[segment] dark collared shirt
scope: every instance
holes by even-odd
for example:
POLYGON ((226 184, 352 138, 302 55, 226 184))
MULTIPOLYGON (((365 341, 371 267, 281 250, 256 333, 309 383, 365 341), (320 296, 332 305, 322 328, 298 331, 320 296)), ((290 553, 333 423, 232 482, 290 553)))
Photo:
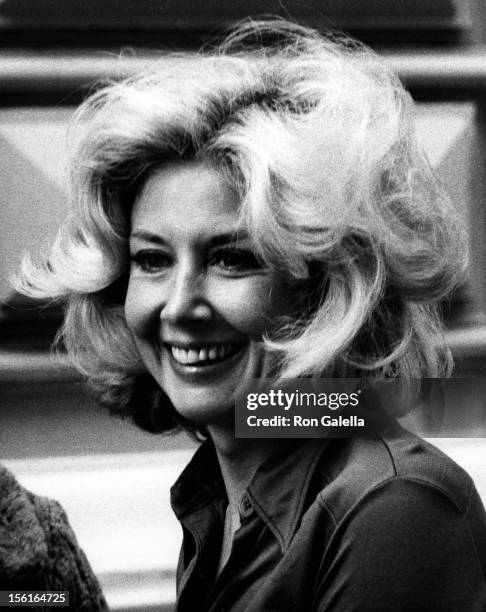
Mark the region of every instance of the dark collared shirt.
POLYGON ((470 477, 446 456, 429 444, 402 432, 385 438, 312 440, 283 445, 281 453, 259 467, 242 500, 240 507, 241 526, 235 535, 229 561, 216 579, 227 498, 212 442, 203 444, 172 489, 172 506, 183 527, 184 536, 177 576, 178 600, 176 612, 282 612, 423 611, 486 612, 486 514, 470 477))

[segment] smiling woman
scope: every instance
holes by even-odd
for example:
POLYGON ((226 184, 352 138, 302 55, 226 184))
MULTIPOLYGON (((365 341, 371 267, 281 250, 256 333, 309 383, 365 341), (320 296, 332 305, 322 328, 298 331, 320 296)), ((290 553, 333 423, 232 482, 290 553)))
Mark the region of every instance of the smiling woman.
MULTIPOLYGON (((61 337, 74 364, 85 374, 99 401, 148 430, 158 433, 183 427, 206 439, 171 491, 173 508, 185 531, 179 564, 177 611, 254 611, 447 610, 460 612, 486 609, 486 515, 470 477, 440 452, 389 421, 387 430, 365 438, 309 440, 235 439, 235 399, 258 377, 285 378, 358 377, 381 379, 434 377, 450 372, 450 356, 441 347, 437 305, 462 279, 466 258, 463 226, 415 142, 412 102, 398 81, 371 52, 352 41, 327 37, 286 22, 260 22, 240 27, 217 50, 163 57, 152 71, 104 88, 87 100, 78 113, 79 139, 72 151, 72 212, 45 262, 25 262, 18 285, 27 294, 62 300, 67 309, 61 337)), ((390 415, 398 406, 385 406, 390 415)))
POLYGON ((260 262, 240 219, 238 196, 226 179, 208 163, 186 161, 167 165, 150 176, 134 203, 131 216, 130 252, 132 261, 125 303, 126 322, 133 334, 140 355, 154 379, 165 392, 178 414, 191 422, 204 426, 220 423, 232 424, 235 401, 247 381, 262 374, 262 341, 282 315, 290 313, 294 301, 290 292, 277 278, 275 272, 260 262))

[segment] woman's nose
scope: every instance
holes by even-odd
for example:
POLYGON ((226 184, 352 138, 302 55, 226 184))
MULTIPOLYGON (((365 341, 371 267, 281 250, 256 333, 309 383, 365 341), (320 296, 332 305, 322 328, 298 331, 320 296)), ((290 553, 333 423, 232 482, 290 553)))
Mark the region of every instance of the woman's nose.
POLYGON ((172 281, 169 285, 167 296, 160 313, 161 320, 174 324, 197 322, 209 322, 213 317, 213 311, 206 294, 202 281, 194 271, 187 269, 174 270, 172 281))

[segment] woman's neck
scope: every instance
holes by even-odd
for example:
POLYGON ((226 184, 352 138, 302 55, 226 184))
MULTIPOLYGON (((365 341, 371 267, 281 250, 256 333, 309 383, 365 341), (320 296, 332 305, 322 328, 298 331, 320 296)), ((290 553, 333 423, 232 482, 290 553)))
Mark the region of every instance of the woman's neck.
POLYGON ((282 451, 282 445, 287 441, 279 439, 235 439, 234 434, 234 427, 226 428, 208 427, 209 432, 215 448, 228 499, 228 504, 225 517, 221 551, 217 574, 219 575, 229 558, 231 553, 233 538, 240 525, 240 503, 245 492, 260 465, 276 453, 282 451))
POLYGON ((209 428, 209 433, 214 444, 227 494, 229 505, 229 510, 233 524, 239 524, 239 507, 241 499, 259 466, 276 452, 282 440, 254 439, 234 439, 234 429, 230 432, 216 428, 209 428))

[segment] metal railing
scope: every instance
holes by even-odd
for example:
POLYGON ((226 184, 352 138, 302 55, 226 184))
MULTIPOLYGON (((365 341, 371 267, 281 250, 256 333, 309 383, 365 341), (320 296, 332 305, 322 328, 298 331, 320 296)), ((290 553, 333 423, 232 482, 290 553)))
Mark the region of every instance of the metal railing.
MULTIPOLYGON (((146 52, 133 55, 87 51, 83 52, 62 50, 57 52, 0 52, 0 89, 3 97, 8 94, 17 96, 19 105, 28 96, 41 95, 44 100, 48 93, 52 103, 63 104, 72 104, 72 96, 89 88, 99 80, 116 79, 133 74, 163 57, 162 53, 146 52)), ((486 48, 478 47, 470 50, 422 51, 383 53, 385 60, 400 77, 407 88, 415 95, 428 95, 446 100, 461 98, 473 98, 486 92, 486 48)), ((0 104, 5 104, 0 97, 0 104)))

